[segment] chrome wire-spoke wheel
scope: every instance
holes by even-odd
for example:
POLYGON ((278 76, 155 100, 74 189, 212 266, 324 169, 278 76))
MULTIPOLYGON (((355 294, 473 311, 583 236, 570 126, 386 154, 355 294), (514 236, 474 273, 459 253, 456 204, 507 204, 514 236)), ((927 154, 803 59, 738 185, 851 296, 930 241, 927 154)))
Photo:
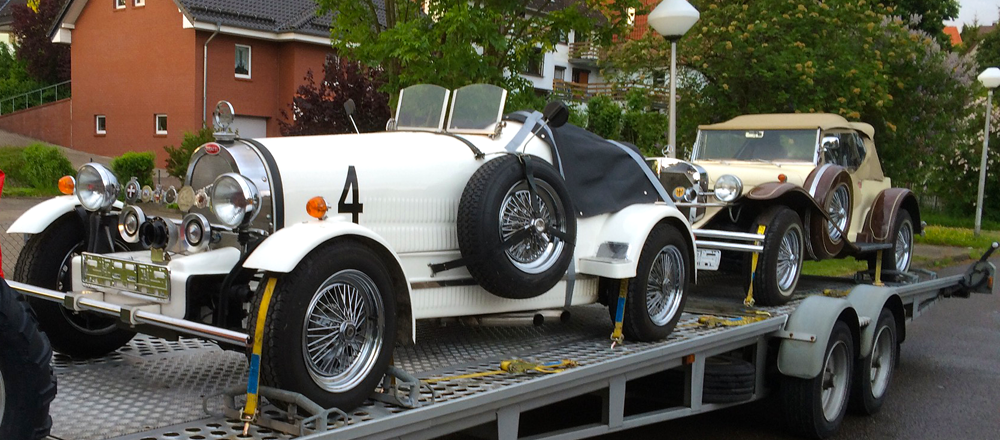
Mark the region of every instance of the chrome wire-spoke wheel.
POLYGON ((522 272, 530 274, 538 274, 546 271, 556 263, 565 246, 565 242, 552 235, 553 228, 564 233, 566 229, 566 212, 559 212, 563 203, 553 188, 547 183, 541 180, 535 180, 536 191, 533 195, 525 181, 520 181, 508 190, 501 204, 499 219, 499 232, 501 239, 505 241, 515 234, 527 230, 529 235, 505 248, 505 253, 510 262, 522 272))
POLYGON ((352 389, 370 374, 382 349, 392 349, 383 347, 385 324, 384 320, 385 310, 378 287, 370 277, 361 271, 349 269, 338 272, 326 280, 315 293, 306 311, 302 337, 303 353, 312 380, 321 388, 330 392, 342 392, 352 389))
POLYGON ((873 347, 873 351, 871 357, 871 365, 869 377, 872 397, 877 399, 884 395, 889 385, 891 374, 891 370, 894 365, 893 358, 895 349, 893 347, 895 339, 891 329, 886 326, 879 328, 873 347))
MULTIPOLYGON (((60 311, 68 322, 75 330, 91 336, 106 335, 116 331, 117 327, 115 319, 99 315, 93 312, 76 312, 61 307, 60 311)), ((85 243, 81 242, 70 251, 63 259, 59 267, 56 282, 56 290, 64 292, 71 290, 72 286, 72 259, 81 255, 86 247, 85 243)))
POLYGON ((776 274, 778 282, 778 286, 781 291, 786 291, 792 288, 796 283, 802 262, 802 232, 800 228, 794 227, 790 227, 786 232, 782 238, 779 249, 776 268, 776 274))
POLYGON ((830 239, 834 242, 838 242, 842 237, 841 231, 846 231, 848 216, 848 211, 850 208, 850 196, 849 191, 846 185, 840 185, 836 188, 832 197, 828 208, 828 212, 830 219, 827 223, 827 227, 830 239))
POLYGON ((661 249, 654 260, 647 278, 646 295, 647 312, 652 323, 658 326, 663 326, 668 324, 678 312, 684 292, 686 271, 684 259, 679 249, 671 244, 661 249))
POLYGON ((896 270, 902 272, 908 270, 911 261, 912 253, 913 233, 912 222, 905 221, 900 224, 895 243, 895 256, 896 270))
POLYGON ((849 369, 848 346, 842 341, 837 341, 830 351, 822 372, 821 393, 821 399, 824 416, 826 420, 831 421, 836 419, 845 403, 848 390, 849 369))

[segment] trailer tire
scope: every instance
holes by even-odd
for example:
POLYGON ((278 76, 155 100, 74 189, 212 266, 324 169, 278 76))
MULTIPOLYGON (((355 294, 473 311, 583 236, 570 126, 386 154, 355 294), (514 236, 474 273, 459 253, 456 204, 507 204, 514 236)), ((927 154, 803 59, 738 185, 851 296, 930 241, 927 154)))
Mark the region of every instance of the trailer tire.
MULTIPOLYGON (((768 209, 762 213, 754 223, 754 228, 751 232, 756 233, 757 225, 766 223, 765 236, 762 253, 759 257, 755 274, 748 276, 747 282, 753 282, 755 300, 761 305, 774 306, 786 304, 792 297, 801 273, 805 251, 805 240, 802 223, 797 213, 786 206, 776 206, 768 209)), ((747 263, 746 273, 750 273, 751 254, 746 257, 747 263)))
MULTIPOLYGON (((690 252, 684 239, 676 228, 668 224, 659 224, 650 232, 639 258, 635 277, 629 279, 627 295, 623 318, 623 326, 624 336, 630 340, 647 342, 662 340, 672 332, 682 313, 687 296, 691 277, 690 252), (649 286, 657 288, 652 297, 656 302, 650 304, 649 286)), ((609 299, 609 312, 612 322, 616 321, 618 309, 618 296, 621 280, 611 280, 608 285, 614 296, 609 299)))
POLYGON ((856 366, 850 400, 850 409, 857 414, 872 415, 878 412, 885 401, 898 359, 898 342, 896 322, 892 312, 887 308, 882 310, 875 329, 875 334, 872 344, 872 352, 868 354, 859 361, 856 366))
MULTIPOLYGON (((54 351, 76 358, 91 358, 105 355, 127 344, 134 337, 135 332, 118 327, 116 319, 91 312, 72 312, 58 303, 37 298, 28 298, 28 302, 36 314, 40 328, 47 334, 54 351)), ((71 212, 58 219, 40 233, 30 237, 21 252, 14 269, 14 280, 45 288, 64 292, 71 289, 71 260, 86 248, 84 225, 75 212, 71 212)), ((127 250, 123 243, 115 243, 122 250, 127 250)))
MULTIPOLYGON (((900 209, 897 215, 892 231, 892 249, 883 252, 883 259, 882 270, 892 270, 901 273, 906 272, 909 268, 912 261, 913 247, 913 232, 914 230, 912 218, 908 211, 900 209)), ((873 255, 867 259, 868 267, 870 271, 876 270, 876 260, 877 256, 873 255)))
POLYGON ((471 275, 484 289, 500 297, 515 299, 533 298, 551 289, 565 274, 573 257, 577 223, 569 193, 559 172, 543 159, 533 156, 505 155, 485 163, 472 175, 462 194, 458 208, 457 229, 459 247, 471 275), (504 249, 504 240, 526 229, 530 235, 504 249), (522 160, 530 160, 534 187, 530 186, 522 160), (537 215, 532 205, 539 206, 537 215))
MULTIPOLYGON (((321 246, 305 257, 294 270, 278 279, 266 315, 263 335, 260 373, 263 384, 300 393, 324 408, 334 407, 347 411, 357 407, 371 394, 386 372, 394 349, 396 334, 396 309, 390 273, 377 253, 363 244, 353 241, 338 241, 321 246)), ((248 325, 253 339, 262 302, 262 293, 254 296, 248 325)))
POLYGON ((804 437, 821 439, 829 437, 836 433, 844 417, 848 405, 855 352, 852 334, 846 323, 839 321, 834 325, 825 352, 822 369, 815 378, 805 379, 787 376, 782 376, 781 393, 787 426, 794 434, 804 437))
POLYGON ((709 357, 705 363, 705 368, 703 394, 703 403, 732 403, 750 400, 754 396, 756 381, 756 367, 752 363, 739 359, 723 357, 709 357))
POLYGON ((56 379, 51 367, 52 348, 44 334, 39 331, 35 319, 21 294, 9 287, 6 282, 0 280, 0 439, 40 439, 48 435, 52 424, 48 408, 56 394, 56 379))

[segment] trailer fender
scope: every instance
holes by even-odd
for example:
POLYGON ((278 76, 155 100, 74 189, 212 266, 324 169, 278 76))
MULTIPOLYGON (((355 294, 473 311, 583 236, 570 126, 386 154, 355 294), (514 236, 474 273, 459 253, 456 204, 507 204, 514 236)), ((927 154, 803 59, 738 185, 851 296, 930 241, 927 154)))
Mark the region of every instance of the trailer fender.
MULTIPOLYGON (((819 296, 808 296, 787 319, 784 329, 778 336, 784 339, 780 343, 777 361, 778 371, 787 376, 808 379, 816 377, 821 371, 828 342, 833 328, 837 321, 844 321, 850 327, 856 348, 858 344, 859 322, 857 313, 846 299, 819 296)), ((857 351, 853 354, 857 358, 857 351)))
POLYGON ((673 225, 680 231, 688 246, 690 254, 686 256, 693 268, 696 253, 694 237, 689 224, 683 215, 674 206, 663 204, 639 204, 629 206, 609 216, 600 227, 595 242, 596 248, 588 251, 598 258, 580 258, 577 271, 582 273, 617 279, 635 277, 640 254, 648 236, 654 227, 662 222, 673 225))
POLYGON ((56 220, 67 213, 71 212, 80 204, 76 196, 67 195, 53 198, 45 201, 36 205, 25 212, 11 225, 7 231, 10 234, 35 234, 40 233, 56 220))
POLYGON ((312 251, 322 244, 338 238, 352 238, 357 239, 368 245, 381 256, 385 265, 391 273, 398 307, 397 312, 400 320, 409 320, 409 325, 399 325, 399 340, 409 340, 415 343, 416 329, 411 306, 411 291, 400 258, 385 239, 369 229, 357 224, 341 220, 315 220, 292 225, 279 230, 264 240, 250 255, 243 264, 245 268, 277 273, 289 273, 312 251))
POLYGON ((890 287, 878 287, 870 285, 860 285, 851 290, 846 299, 857 312, 861 319, 869 322, 860 330, 860 352, 863 356, 871 352, 877 323, 882 310, 887 307, 893 314, 896 324, 898 342, 902 342, 905 337, 905 317, 902 302, 895 289, 890 287))

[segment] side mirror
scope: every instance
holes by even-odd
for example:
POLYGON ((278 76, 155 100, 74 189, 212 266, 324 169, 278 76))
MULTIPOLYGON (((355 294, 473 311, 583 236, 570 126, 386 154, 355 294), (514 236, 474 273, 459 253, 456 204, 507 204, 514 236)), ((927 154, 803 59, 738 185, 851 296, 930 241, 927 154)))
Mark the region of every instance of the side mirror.
POLYGON ((829 151, 836 150, 840 148, 840 142, 838 137, 834 136, 826 136, 822 138, 821 145, 824 151, 829 151))
POLYGON ((568 121, 569 115, 569 111, 566 105, 560 101, 552 101, 546 105, 543 111, 543 116, 547 122, 548 126, 555 128, 557 128, 563 125, 568 121))
POLYGON ((344 108, 347 114, 348 115, 352 115, 356 111, 356 107, 355 103, 352 99, 348 99, 344 104, 344 108))

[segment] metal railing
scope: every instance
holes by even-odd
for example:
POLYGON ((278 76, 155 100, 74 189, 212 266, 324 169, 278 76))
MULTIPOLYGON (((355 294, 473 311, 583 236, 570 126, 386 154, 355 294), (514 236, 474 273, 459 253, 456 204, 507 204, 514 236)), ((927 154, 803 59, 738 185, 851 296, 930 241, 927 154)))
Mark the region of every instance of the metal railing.
POLYGON ((649 97, 655 105, 666 105, 669 101, 669 88, 639 84, 601 83, 578 83, 555 79, 553 83, 553 94, 563 100, 584 102, 596 96, 607 96, 614 100, 624 100, 629 92, 635 90, 640 90, 649 97))
POLYGON ((0 115, 27 109, 47 103, 56 101, 67 98, 71 96, 71 89, 70 85, 71 81, 67 80, 62 82, 10 97, 0 100, 0 115))

